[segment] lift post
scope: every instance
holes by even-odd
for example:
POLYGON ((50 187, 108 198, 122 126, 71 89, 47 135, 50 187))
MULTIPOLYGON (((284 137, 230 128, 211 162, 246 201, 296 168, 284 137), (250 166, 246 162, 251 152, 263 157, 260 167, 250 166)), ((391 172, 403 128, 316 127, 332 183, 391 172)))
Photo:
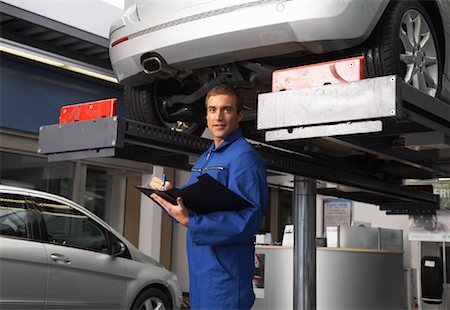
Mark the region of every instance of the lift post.
POLYGON ((316 309, 316 180, 299 176, 294 176, 294 201, 293 205, 294 215, 294 286, 294 301, 293 300, 294 309, 316 309))

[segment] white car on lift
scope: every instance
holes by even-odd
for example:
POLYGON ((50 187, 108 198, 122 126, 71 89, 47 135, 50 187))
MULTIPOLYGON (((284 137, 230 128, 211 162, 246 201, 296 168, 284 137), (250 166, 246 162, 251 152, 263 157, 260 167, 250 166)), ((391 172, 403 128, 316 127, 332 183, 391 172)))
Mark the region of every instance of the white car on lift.
MULTIPOLYGON (((193 134, 202 133, 204 124, 203 98, 208 90, 219 83, 232 83, 239 89, 248 109, 254 113, 257 93, 271 91, 271 73, 277 69, 361 55, 366 57, 366 77, 397 74, 410 84, 424 92, 450 102, 450 0, 425 1, 415 0, 392 1, 386 0, 282 0, 190 1, 184 0, 162 1, 128 0, 123 17, 112 25, 110 31, 110 59, 119 82, 125 85, 125 100, 128 116, 133 119, 193 134)), ((253 113, 247 113, 251 119, 253 113)))

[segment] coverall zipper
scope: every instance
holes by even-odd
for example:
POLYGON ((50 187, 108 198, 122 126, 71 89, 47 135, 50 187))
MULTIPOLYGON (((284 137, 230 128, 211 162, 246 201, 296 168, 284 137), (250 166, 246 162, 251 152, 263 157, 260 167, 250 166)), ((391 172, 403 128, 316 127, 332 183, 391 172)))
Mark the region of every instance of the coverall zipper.
POLYGON ((209 158, 211 155, 212 151, 209 151, 207 155, 204 163, 201 168, 192 168, 191 171, 194 172, 198 172, 202 173, 205 168, 206 164, 207 165, 209 158))
POLYGON ((204 169, 207 164, 212 152, 213 151, 209 151, 206 157, 204 164, 202 166, 201 171, 202 173, 204 169))
POLYGON ((212 151, 209 151, 206 157, 204 164, 203 164, 201 169, 196 168, 190 169, 194 172, 199 172, 202 174, 205 172, 209 170, 225 170, 225 167, 221 166, 216 166, 206 167, 207 164, 209 159, 212 154, 212 151))
POLYGON ((219 166, 210 166, 212 167, 207 167, 203 169, 203 171, 214 170, 223 170, 221 171, 225 170, 225 167, 219 166))

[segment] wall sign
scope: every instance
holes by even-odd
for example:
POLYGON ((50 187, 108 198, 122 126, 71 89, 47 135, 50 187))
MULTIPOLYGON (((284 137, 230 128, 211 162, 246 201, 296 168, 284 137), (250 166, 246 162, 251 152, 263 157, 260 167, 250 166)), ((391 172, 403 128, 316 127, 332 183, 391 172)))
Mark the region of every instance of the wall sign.
POLYGON ((349 226, 351 225, 352 215, 352 203, 350 200, 334 199, 327 199, 323 201, 323 217, 324 223, 323 227, 325 235, 328 226, 333 226, 347 225, 349 226))
POLYGON ((442 242, 450 242, 450 209, 441 209, 437 210, 435 215, 409 215, 409 241, 419 241, 442 242))

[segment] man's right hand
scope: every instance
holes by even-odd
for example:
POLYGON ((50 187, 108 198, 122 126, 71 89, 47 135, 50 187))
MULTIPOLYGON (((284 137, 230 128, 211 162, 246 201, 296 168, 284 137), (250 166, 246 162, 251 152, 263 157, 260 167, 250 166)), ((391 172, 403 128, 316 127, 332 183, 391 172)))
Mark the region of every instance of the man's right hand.
POLYGON ((169 189, 173 188, 172 184, 171 183, 167 181, 163 184, 163 182, 160 178, 156 177, 153 177, 149 185, 152 188, 156 190, 163 191, 169 190, 169 189))

